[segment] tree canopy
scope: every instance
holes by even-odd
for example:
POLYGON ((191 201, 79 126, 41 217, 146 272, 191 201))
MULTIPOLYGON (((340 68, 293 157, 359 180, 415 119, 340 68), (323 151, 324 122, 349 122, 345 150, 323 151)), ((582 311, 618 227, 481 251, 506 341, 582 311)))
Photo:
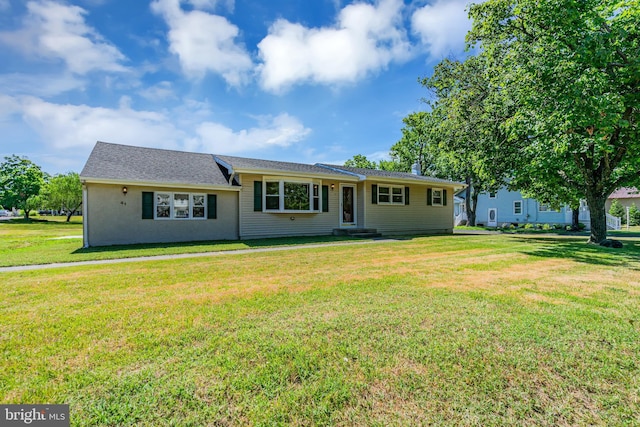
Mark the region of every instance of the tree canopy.
POLYGON ((47 185, 47 193, 46 197, 48 206, 55 209, 60 209, 66 212, 67 217, 67 221, 69 221, 74 212, 82 205, 82 185, 78 173, 74 172, 68 172, 70 173, 57 175, 52 178, 47 185))
POLYGON ((22 209, 26 218, 28 218, 30 210, 34 209, 36 202, 35 198, 39 195, 41 189, 44 184, 44 174, 39 167, 28 159, 14 155, 9 157, 5 157, 5 161, 0 164, 0 203, 6 207, 22 209))
POLYGON ((366 156, 361 154, 355 154, 352 158, 345 161, 344 166, 368 169, 377 169, 377 165, 375 161, 368 160, 366 156))
POLYGON ((476 208, 478 196, 481 192, 495 190, 506 181, 513 163, 514 150, 507 142, 506 135, 500 125, 513 105, 509 100, 500 99, 500 92, 494 91, 486 74, 483 58, 471 56, 463 62, 446 58, 435 67, 433 75, 420 80, 421 84, 429 90, 433 98, 426 101, 432 111, 412 113, 404 119, 403 137, 391 148, 391 154, 401 165, 409 165, 416 161, 420 162, 421 174, 467 182, 466 209, 469 225, 475 225, 476 208))
POLYGON ((638 185, 640 178, 640 136, 638 132, 638 111, 640 104, 640 0, 597 0, 540 2, 536 0, 490 0, 470 7, 473 24, 467 40, 473 45, 479 46, 486 61, 486 74, 495 88, 516 104, 515 112, 502 124, 511 145, 521 153, 524 167, 515 167, 514 178, 521 183, 534 175, 539 186, 563 184, 570 195, 586 198, 591 214, 591 242, 597 243, 606 238, 605 200, 617 187, 638 185))

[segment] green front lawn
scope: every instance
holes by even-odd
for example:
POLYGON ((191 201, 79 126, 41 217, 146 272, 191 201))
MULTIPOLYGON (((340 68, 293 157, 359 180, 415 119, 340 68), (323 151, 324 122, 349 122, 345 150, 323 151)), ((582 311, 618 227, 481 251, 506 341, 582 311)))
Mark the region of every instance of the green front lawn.
POLYGON ((340 242, 356 239, 345 236, 323 236, 259 239, 244 241, 213 241, 178 243, 146 244, 83 248, 82 236, 83 232, 81 219, 73 218, 70 223, 64 222, 65 217, 42 217, 29 221, 17 219, 9 221, 0 221, 0 267, 111 259, 116 259, 159 255, 195 253, 293 245, 340 242))
POLYGON ((584 238, 509 235, 453 236, 416 238, 372 245, 349 245, 215 257, 89 266, 2 274, 0 308, 0 403, 69 403, 73 425, 479 425, 638 425, 640 408, 640 240, 626 239, 622 251, 585 245, 584 238))

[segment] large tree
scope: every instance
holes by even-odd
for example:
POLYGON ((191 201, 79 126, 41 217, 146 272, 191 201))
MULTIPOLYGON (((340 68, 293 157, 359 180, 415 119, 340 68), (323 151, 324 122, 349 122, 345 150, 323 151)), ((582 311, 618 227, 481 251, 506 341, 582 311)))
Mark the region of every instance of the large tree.
POLYGON ((464 62, 446 59, 437 65, 432 76, 420 80, 434 97, 426 102, 432 107, 430 112, 413 113, 404 119, 403 138, 391 148, 391 155, 405 163, 420 161, 423 174, 462 181, 467 183, 465 202, 469 225, 475 225, 476 211, 478 196, 482 192, 495 190, 504 183, 512 164, 513 151, 500 124, 511 107, 511 102, 501 99, 501 93, 492 87, 485 73, 486 68, 482 57, 470 56, 464 62))
POLYGON ((544 175, 537 176, 538 181, 564 182, 574 193, 585 196, 591 213, 591 243, 598 243, 606 238, 605 200, 617 187, 638 185, 640 179, 640 136, 638 130, 640 99, 640 0, 565 0, 549 1, 527 0, 489 0, 469 7, 474 24, 467 40, 482 49, 493 85, 516 102, 517 110, 505 124, 512 144, 518 147, 526 161, 545 161, 549 166, 544 175))
POLYGON ((74 172, 68 172, 70 173, 53 176, 47 186, 47 203, 50 208, 60 209, 66 212, 68 223, 72 215, 79 209, 82 204, 82 185, 78 173, 74 172))
POLYGON ((6 207, 18 208, 23 210, 25 218, 28 219, 30 210, 34 208, 34 202, 44 184, 44 175, 41 168, 26 158, 14 155, 9 157, 5 157, 5 161, 0 164, 0 203, 6 207))

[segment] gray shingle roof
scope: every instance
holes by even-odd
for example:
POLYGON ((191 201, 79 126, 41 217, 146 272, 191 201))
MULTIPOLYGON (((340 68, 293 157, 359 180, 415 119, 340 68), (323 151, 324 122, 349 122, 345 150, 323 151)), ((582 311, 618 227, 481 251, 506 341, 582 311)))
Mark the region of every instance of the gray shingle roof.
POLYGON ((144 182, 203 185, 228 185, 227 181, 211 154, 193 153, 151 148, 139 147, 101 142, 97 142, 80 175, 82 179, 100 179, 137 182, 144 182))
POLYGON ((349 172, 370 178, 410 180, 436 184, 457 185, 455 186, 466 185, 463 183, 433 177, 417 175, 411 173, 387 171, 381 170, 351 167, 338 165, 318 164, 325 167, 349 172))
POLYGON ((260 170, 276 172, 289 172, 320 175, 354 176, 347 173, 335 171, 324 167, 308 164, 287 162, 266 160, 246 158, 222 155, 216 155, 215 157, 232 166, 237 171, 256 171, 260 170))

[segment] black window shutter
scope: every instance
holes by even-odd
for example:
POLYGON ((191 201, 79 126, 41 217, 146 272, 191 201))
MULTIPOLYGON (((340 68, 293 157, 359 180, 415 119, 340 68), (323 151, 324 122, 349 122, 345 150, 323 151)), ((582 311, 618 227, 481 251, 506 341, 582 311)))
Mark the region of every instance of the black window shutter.
POLYGON ((142 192, 142 219, 153 219, 154 217, 153 213, 154 197, 154 192, 142 192))
POLYGON ((372 198, 371 203, 373 204, 377 204, 378 202, 378 186, 375 184, 373 184, 372 187, 372 198))
POLYGON ((323 185, 322 188, 322 212, 329 212, 329 190, 327 185, 323 185))
POLYGON ((217 195, 213 194, 208 194, 207 197, 207 219, 217 219, 217 195))
POLYGON ((443 206, 447 206, 447 191, 446 189, 442 191, 443 199, 443 206))
POLYGON ((405 187, 405 205, 409 205, 410 204, 409 200, 409 196, 410 192, 409 187, 405 187))
POLYGON ((262 181, 254 181, 254 211, 262 211, 262 181))
POLYGON ((428 188, 430 189, 427 189, 427 205, 431 206, 432 204, 432 189, 428 188))

